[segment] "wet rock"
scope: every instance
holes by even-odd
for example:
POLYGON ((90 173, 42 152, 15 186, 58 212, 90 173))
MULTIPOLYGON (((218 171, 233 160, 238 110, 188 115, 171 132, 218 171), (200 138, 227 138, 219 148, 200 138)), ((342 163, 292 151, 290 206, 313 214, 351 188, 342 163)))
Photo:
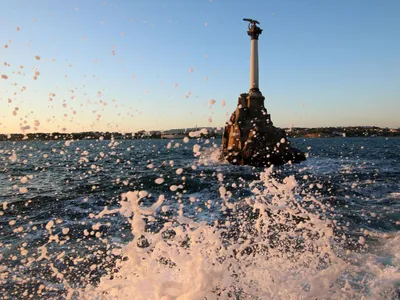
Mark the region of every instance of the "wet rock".
POLYGON ((264 97, 258 89, 240 95, 236 109, 226 124, 222 140, 224 158, 231 163, 237 165, 249 165, 259 167, 267 167, 271 165, 280 165, 290 162, 295 163, 306 160, 305 153, 293 147, 287 139, 285 131, 277 127, 273 126, 270 115, 264 106, 264 97))

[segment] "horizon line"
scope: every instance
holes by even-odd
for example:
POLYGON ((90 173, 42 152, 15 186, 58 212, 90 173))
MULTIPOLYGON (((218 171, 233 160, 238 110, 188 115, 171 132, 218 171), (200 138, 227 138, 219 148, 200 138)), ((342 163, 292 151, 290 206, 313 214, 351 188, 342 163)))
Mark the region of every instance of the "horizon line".
MULTIPOLYGON (((24 135, 33 134, 55 134, 53 133, 62 134, 70 134, 93 133, 110 133, 127 134, 131 134, 141 132, 162 132, 174 130, 186 130, 184 131, 196 129, 200 130, 206 128, 214 129, 223 131, 224 128, 219 126, 197 126, 195 127, 189 127, 175 128, 160 130, 156 129, 148 130, 128 131, 125 132, 121 131, 110 131, 94 130, 86 131, 64 132, 55 131, 51 132, 24 132, 4 133, 0 133, 0 135, 13 135, 20 134, 24 135)), ((354 126, 330 126, 308 127, 296 127, 298 126, 290 127, 279 127, 282 129, 312 129, 333 128, 368 128, 391 129, 395 129, 399 130, 400 126, 396 128, 392 127, 383 127, 372 125, 356 125, 354 126)))

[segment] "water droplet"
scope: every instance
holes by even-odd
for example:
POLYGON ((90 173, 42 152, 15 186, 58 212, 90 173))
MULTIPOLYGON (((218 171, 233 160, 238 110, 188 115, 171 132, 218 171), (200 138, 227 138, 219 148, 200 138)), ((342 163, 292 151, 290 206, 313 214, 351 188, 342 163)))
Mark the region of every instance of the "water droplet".
POLYGON ((161 184, 165 181, 164 178, 157 178, 155 181, 156 184, 161 184))

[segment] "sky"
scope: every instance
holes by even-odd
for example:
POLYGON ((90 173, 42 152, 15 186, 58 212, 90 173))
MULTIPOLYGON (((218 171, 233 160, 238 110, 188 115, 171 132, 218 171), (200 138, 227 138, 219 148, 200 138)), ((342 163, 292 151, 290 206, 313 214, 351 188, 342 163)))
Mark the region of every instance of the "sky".
POLYGON ((394 0, 179 0, 120 0, 108 1, 15 0, 3 1, 0 16, 0 133, 108 131, 133 132, 137 131, 209 126, 222 127, 235 109, 239 95, 249 91, 250 38, 247 34, 247 24, 241 19, 250 18, 258 20, 263 31, 259 38, 260 89, 265 97, 265 105, 275 125, 281 127, 374 126, 400 128, 400 0, 394 0))

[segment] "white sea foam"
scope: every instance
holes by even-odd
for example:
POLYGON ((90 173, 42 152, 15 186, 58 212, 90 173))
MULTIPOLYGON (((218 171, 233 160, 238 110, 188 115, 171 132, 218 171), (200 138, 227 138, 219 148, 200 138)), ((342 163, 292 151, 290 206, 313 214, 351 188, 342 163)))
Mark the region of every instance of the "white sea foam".
POLYGON ((207 147, 202 150, 200 155, 199 157, 198 164, 201 165, 215 165, 226 164, 229 162, 221 160, 222 154, 220 147, 207 147))
POLYGON ((393 192, 389 194, 390 199, 391 198, 400 199, 400 192, 393 192))
MULTIPOLYGON (((122 255, 127 258, 117 263, 118 272, 103 277, 97 286, 89 286, 79 295, 83 299, 132 299, 133 294, 135 299, 317 299, 339 299, 350 298, 381 299, 395 295, 394 282, 400 282, 398 249, 400 237, 394 236, 386 245, 388 254, 394 258, 392 265, 386 266, 378 263, 372 255, 348 251, 342 253, 341 241, 335 240, 334 230, 335 224, 323 215, 308 212, 304 204, 310 202, 319 207, 321 213, 329 208, 309 194, 299 202, 297 182, 292 175, 280 181, 271 176, 272 168, 260 174, 260 180, 252 183, 252 196, 234 204, 229 203, 228 186, 220 186, 222 202, 221 211, 236 211, 234 218, 216 226, 194 221, 184 215, 185 207, 181 204, 178 214, 165 223, 160 231, 153 233, 146 231, 144 217, 155 213, 165 201, 163 197, 147 209, 139 204, 144 195, 139 192, 130 192, 123 195, 119 212, 129 220, 134 239, 122 249, 122 255)), ((101 215, 115 212, 103 211, 101 215)))

